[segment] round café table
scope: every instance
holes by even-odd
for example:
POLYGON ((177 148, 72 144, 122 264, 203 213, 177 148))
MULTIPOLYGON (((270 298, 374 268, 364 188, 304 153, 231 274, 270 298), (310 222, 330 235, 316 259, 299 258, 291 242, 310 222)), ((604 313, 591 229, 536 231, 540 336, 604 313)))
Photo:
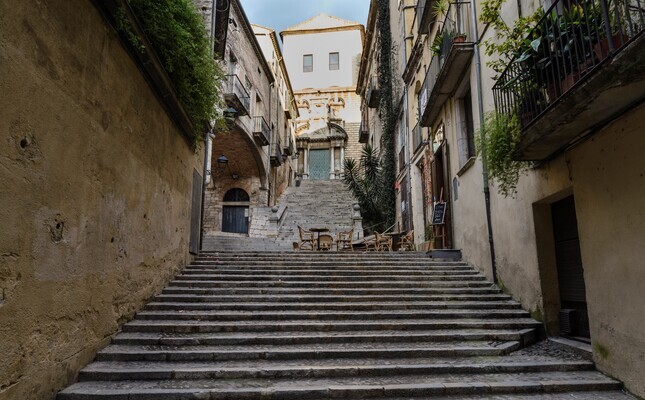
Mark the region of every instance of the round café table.
POLYGON ((320 251, 320 234, 324 232, 329 232, 329 228, 315 227, 314 228, 310 228, 309 231, 317 233, 317 246, 316 250, 320 251))

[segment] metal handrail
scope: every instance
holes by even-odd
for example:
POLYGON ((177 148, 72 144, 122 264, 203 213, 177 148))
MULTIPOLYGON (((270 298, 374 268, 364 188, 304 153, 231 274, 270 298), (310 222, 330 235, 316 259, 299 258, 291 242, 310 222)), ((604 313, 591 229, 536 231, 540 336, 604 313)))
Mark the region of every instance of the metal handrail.
POLYGON ((569 6, 562 0, 557 0, 547 10, 528 35, 525 48, 521 48, 498 77, 493 89, 495 105, 498 112, 510 116, 517 116, 522 129, 526 129, 562 96, 567 93, 593 71, 610 59, 636 37, 643 33, 645 26, 645 2, 641 0, 580 0, 569 6))
POLYGON ((253 133, 261 133, 264 137, 266 139, 266 143, 270 141, 270 129, 268 124, 263 116, 256 116, 253 117, 254 127, 253 133))
POLYGON ((224 93, 236 95, 241 102, 245 107, 248 111, 250 108, 250 96, 248 92, 244 86, 241 82, 238 76, 234 74, 226 75, 226 81, 224 89, 224 93))

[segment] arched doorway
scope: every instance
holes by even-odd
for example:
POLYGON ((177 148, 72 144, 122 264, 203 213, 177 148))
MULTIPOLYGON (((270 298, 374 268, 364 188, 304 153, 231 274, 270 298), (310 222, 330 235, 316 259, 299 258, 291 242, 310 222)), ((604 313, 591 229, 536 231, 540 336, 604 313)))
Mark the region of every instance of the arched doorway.
POLYGON ((246 191, 237 187, 226 192, 223 201, 224 201, 222 223, 222 232, 248 234, 249 224, 249 206, 250 198, 246 191))

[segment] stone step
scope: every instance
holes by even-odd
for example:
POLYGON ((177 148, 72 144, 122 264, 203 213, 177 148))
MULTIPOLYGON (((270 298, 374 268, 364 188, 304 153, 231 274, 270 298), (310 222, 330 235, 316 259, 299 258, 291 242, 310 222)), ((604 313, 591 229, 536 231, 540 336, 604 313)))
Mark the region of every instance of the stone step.
POLYGON ((160 301, 193 302, 245 302, 280 303, 284 304, 304 302, 308 303, 317 302, 339 302, 343 303, 366 302, 405 302, 411 304, 416 302, 477 301, 506 301, 511 300, 511 296, 504 294, 444 294, 410 295, 403 294, 395 295, 348 295, 312 295, 308 294, 292 295, 285 294, 281 295, 276 294, 268 295, 237 295, 217 294, 217 291, 206 289, 176 288, 166 288, 161 295, 156 296, 155 300, 160 301))
POLYGON ((254 282, 265 281, 298 282, 315 281, 319 283, 324 282, 335 282, 339 281, 346 282, 387 281, 404 282, 426 282, 430 280, 435 281, 486 281, 486 276, 475 274, 460 274, 456 275, 440 274, 416 275, 390 275, 377 273, 356 275, 334 274, 322 275, 300 274, 221 274, 216 271, 206 273, 202 273, 193 271, 185 271, 175 277, 178 280, 226 281, 256 281, 254 282))
POLYGON ((220 302, 207 302, 200 299, 181 299, 158 296, 155 301, 147 304, 144 310, 183 310, 187 311, 194 310, 219 310, 242 311, 292 311, 296 310, 341 311, 391 310, 459 310, 466 309, 471 310, 490 309, 505 310, 509 309, 516 310, 520 309, 520 304, 514 301, 488 302, 465 302, 461 301, 449 302, 380 302, 376 301, 369 303, 348 302, 328 303, 317 302, 311 303, 286 303, 270 302, 262 303, 220 302))
POLYGON ((301 262, 296 259, 285 261, 280 261, 268 259, 256 259, 254 260, 222 260, 201 261, 197 260, 190 264, 192 266, 206 265, 213 266, 264 266, 285 267, 294 266, 302 268, 305 267, 354 267, 367 268, 374 267, 378 268, 389 267, 414 267, 418 268, 437 267, 466 266, 466 264, 456 262, 452 264, 434 261, 428 259, 420 260, 411 259, 407 260, 395 260, 389 261, 376 259, 372 260, 359 261, 350 259, 344 260, 323 259, 319 260, 303 259, 301 262))
POLYGON ((435 267, 423 269, 405 269, 401 268, 393 269, 388 269, 382 268, 376 269, 340 268, 278 268, 280 267, 270 268, 265 267, 253 269, 238 268, 234 267, 218 266, 189 265, 181 272, 186 275, 201 274, 214 274, 212 273, 231 275, 255 274, 262 275, 283 275, 300 276, 304 275, 315 276, 325 276, 336 275, 347 276, 384 275, 389 277, 412 276, 424 277, 440 275, 480 275, 479 271, 466 267, 435 267))
POLYGON ((181 346, 186 345, 286 345, 336 343, 357 343, 427 342, 425 343, 440 342, 495 341, 518 341, 525 344, 534 342, 535 331, 531 329, 511 330, 493 330, 461 329, 463 330, 405 331, 383 330, 379 331, 313 332, 262 332, 206 333, 180 334, 133 332, 122 332, 113 338, 112 344, 181 346))
POLYGON ((289 332, 298 331, 303 332, 322 331, 326 332, 335 331, 339 332, 356 331, 390 330, 399 331, 480 329, 524 329, 537 328, 542 325, 533 319, 525 318, 506 318, 502 319, 436 319, 426 320, 422 319, 406 320, 402 319, 373 321, 350 320, 346 321, 286 320, 276 321, 239 321, 235 322, 223 321, 169 320, 134 320, 123 325, 122 332, 195 333, 234 332, 289 332))
POLYGON ((422 374, 405 376, 393 375, 378 378, 366 377, 313 378, 304 380, 282 379, 270 380, 266 379, 228 380, 211 379, 205 380, 187 380, 183 379, 127 381, 97 381, 79 382, 59 394, 58 400, 75 400, 91 398, 117 400, 133 400, 144 399, 167 400, 189 399, 236 400, 261 399, 265 400, 292 399, 304 400, 339 399, 356 399, 398 397, 406 396, 423 397, 446 395, 463 395, 477 393, 498 394, 557 393, 565 391, 581 391, 618 390, 622 387, 619 382, 592 371, 574 371, 565 373, 556 372, 478 374, 474 378, 471 374, 431 375, 422 374), (192 393, 200 393, 194 397, 187 397, 192 393))
POLYGON ((142 311, 137 314, 136 318, 140 320, 188 320, 211 321, 269 321, 303 319, 323 321, 369 320, 373 321, 405 319, 405 320, 420 319, 469 319, 473 318, 484 319, 515 318, 527 318, 530 314, 522 309, 502 309, 490 308, 473 310, 463 309, 441 310, 413 310, 405 309, 382 311, 336 310, 330 311, 309 311, 305 310, 285 311, 238 311, 178 310, 142 311))
POLYGON ((294 365, 269 362, 259 366, 255 362, 245 366, 235 366, 225 362, 179 362, 175 363, 155 362, 96 362, 80 371, 79 381, 145 380, 182 379, 188 380, 211 379, 286 379, 383 376, 410 374, 423 375, 474 374, 473 378, 478 374, 588 371, 593 369, 593 363, 586 361, 572 361, 564 362, 523 360, 485 361, 477 359, 463 359, 456 361, 435 360, 431 359, 427 361, 406 359, 393 361, 386 365, 377 365, 377 359, 353 359, 351 364, 341 363, 316 365, 320 360, 313 359, 294 365))
POLYGON ((454 295, 458 294, 475 295, 500 294, 502 290, 492 285, 489 287, 462 287, 422 288, 397 288, 393 289, 388 287, 376 288, 320 288, 248 287, 240 287, 202 285, 202 287, 193 287, 190 282, 180 281, 176 284, 172 284, 165 289, 168 293, 178 291, 205 294, 244 295, 286 295, 340 295, 344 296, 361 295, 454 295))
POLYGON ((349 344, 337 343, 318 345, 254 345, 234 346, 230 345, 212 346, 199 346, 185 345, 180 347, 160 345, 153 346, 131 345, 110 345, 97 353, 96 361, 167 361, 171 362, 192 361, 259 360, 283 360, 306 359, 374 357, 385 358, 416 357, 453 357, 476 356, 496 356, 506 354, 520 347, 520 342, 514 341, 498 342, 470 341, 468 342, 447 342, 421 343, 417 342, 381 343, 353 343, 349 344))
POLYGON ((467 281, 463 280, 457 281, 440 281, 436 280, 416 281, 335 281, 323 282, 315 280, 313 281, 278 281, 234 280, 230 281, 224 280, 211 280, 201 279, 197 277, 185 277, 179 276, 169 283, 174 286, 191 287, 223 287, 236 286, 264 288, 284 287, 295 288, 333 288, 337 289, 344 288, 402 288, 411 289, 432 288, 436 289, 441 288, 491 288, 493 285, 487 281, 467 281))

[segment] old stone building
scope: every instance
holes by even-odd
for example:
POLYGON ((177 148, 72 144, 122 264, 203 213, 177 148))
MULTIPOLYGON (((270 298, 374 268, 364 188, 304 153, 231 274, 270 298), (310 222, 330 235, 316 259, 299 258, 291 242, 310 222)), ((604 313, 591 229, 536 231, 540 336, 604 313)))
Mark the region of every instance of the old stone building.
MULTIPOLYGON (((544 70, 518 68, 518 61, 509 61, 505 72, 497 73, 488 65, 500 55, 485 55, 484 42, 500 33, 480 21, 482 2, 458 1, 438 5, 436 0, 390 1, 393 43, 404 44, 403 70, 392 73, 404 88, 403 127, 399 132, 399 186, 407 170, 410 186, 409 229, 414 229, 416 243, 461 250, 465 258, 494 279, 543 322, 548 335, 573 337, 588 345, 600 369, 624 381, 628 389, 642 396, 645 392, 642 373, 645 369, 645 344, 640 333, 645 326, 645 319, 639 309, 644 300, 645 275, 641 267, 643 235, 640 228, 645 222, 644 165, 638 150, 643 147, 645 77, 642 72, 644 50, 643 33, 644 10, 633 2, 600 1, 612 13, 612 17, 595 20, 604 32, 614 32, 610 46, 604 33, 578 45, 577 56, 567 60, 568 67, 556 68, 562 53, 558 42, 549 44, 551 61, 544 70), (513 159, 529 161, 517 184, 517 194, 507 197, 499 193, 499 182, 487 179, 487 170, 476 152, 475 144, 486 115, 517 115, 521 135, 513 159), (446 203, 443 224, 431 225, 436 203, 446 203)), ((502 3, 500 14, 509 26, 521 16, 528 16, 543 6, 545 16, 527 28, 549 30, 548 18, 557 19, 569 12, 567 2, 520 1, 502 3)), ((373 74, 374 56, 362 58, 364 74, 358 87, 368 107, 375 89, 368 75, 373 74)), ((364 53, 373 52, 377 45, 376 4, 373 0, 364 53)), ((371 135, 378 136, 378 119, 366 112, 363 122, 371 135)), ((405 228, 404 198, 399 197, 400 224, 405 228)), ((583 8, 592 3, 581 2, 583 8)))
POLYGON ((280 32, 284 45, 284 58, 293 86, 300 116, 297 120, 296 135, 298 158, 298 175, 304 179, 339 179, 342 175, 345 157, 359 158, 360 154, 359 134, 360 124, 360 99, 355 92, 359 62, 363 44, 364 26, 358 23, 322 14, 280 32))
MULTIPOLYGON (((210 142, 210 174, 205 195, 204 220, 203 230, 206 235, 223 233, 230 233, 247 235, 254 224, 261 224, 266 214, 263 209, 274 205, 282 192, 293 180, 290 155, 293 144, 291 119, 296 116, 290 109, 292 103, 286 70, 275 61, 281 57, 267 46, 262 47, 239 1, 231 0, 223 10, 217 13, 216 43, 226 43, 217 48, 226 73, 224 95, 227 107, 224 111, 228 121, 228 131, 216 132, 210 142)), ((203 4, 203 11, 208 14, 210 9, 208 4, 203 4)))

